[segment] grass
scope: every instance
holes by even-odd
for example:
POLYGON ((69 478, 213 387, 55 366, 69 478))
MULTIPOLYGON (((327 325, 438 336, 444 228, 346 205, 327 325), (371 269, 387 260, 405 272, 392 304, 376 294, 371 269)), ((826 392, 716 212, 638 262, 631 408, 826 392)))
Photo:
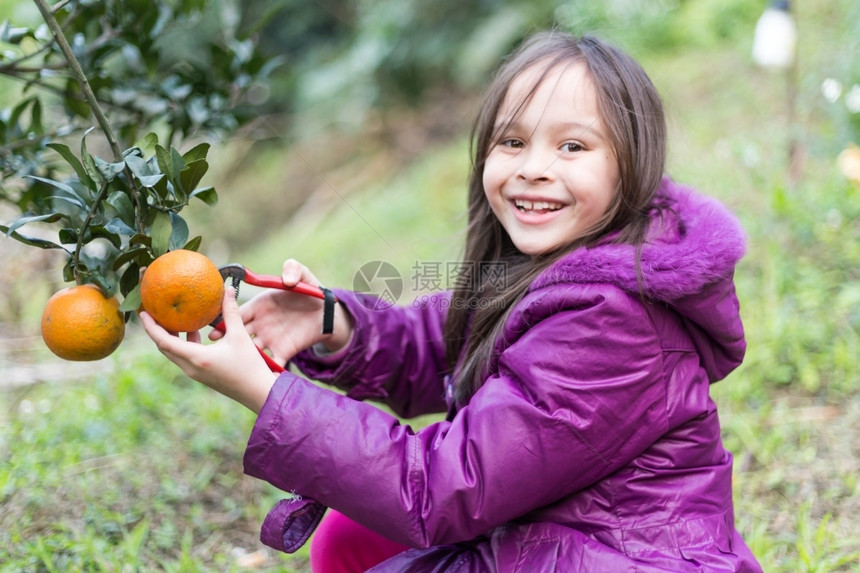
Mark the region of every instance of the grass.
MULTIPOLYGON (((845 142, 817 91, 821 81, 845 68, 840 45, 853 8, 848 0, 797 6, 804 27, 798 128, 790 131, 785 125, 784 78, 752 67, 745 43, 647 57, 642 60, 665 96, 671 119, 670 173, 731 205, 749 233, 749 249, 736 274, 749 348, 744 365, 712 389, 721 413, 724 441, 735 456, 735 506, 737 526, 767 572, 860 572, 860 448, 860 368, 860 190, 836 172, 835 155, 845 142), (787 176, 787 141, 797 136, 805 151, 804 176, 794 182, 787 176)), ((259 523, 280 492, 242 475, 241 456, 253 418, 239 407, 183 378, 153 350, 136 327, 113 357, 79 371, 54 359, 40 346, 33 317, 25 313, 21 323, 0 338, 0 379, 37 381, 0 391, 0 459, 10 461, 0 466, 0 571, 237 571, 250 570, 307 572, 307 552, 285 556, 266 553, 256 539, 259 523)), ((299 257, 328 285, 351 287, 356 271, 368 260, 386 260, 395 265, 404 280, 404 301, 421 289, 413 281, 416 264, 456 261, 462 239, 463 188, 468 166, 465 141, 431 147, 406 169, 352 163, 336 174, 314 169, 315 159, 291 146, 266 154, 266 169, 253 166, 218 190, 227 198, 248 186, 273 205, 284 191, 272 183, 288 176, 277 166, 306 163, 317 179, 312 200, 283 224, 257 240, 230 255, 258 272, 277 273, 283 258, 299 257), (253 186, 255 176, 266 177, 265 185, 253 186)), ((223 221, 213 221, 204 236, 216 236, 223 221)))
MULTIPOLYGON (((0 571, 238 571, 243 558, 262 549, 257 539, 258 525, 269 505, 278 499, 275 490, 241 474, 241 452, 254 418, 247 411, 177 375, 173 366, 156 359, 137 331, 112 357, 99 363, 80 379, 31 385, 3 392, 1 457, 12 461, 0 470, 0 571)), ((53 365, 61 378, 63 366, 39 347, 27 359, 53 365)), ((300 570, 306 563, 305 552, 277 562, 288 570, 300 570)))

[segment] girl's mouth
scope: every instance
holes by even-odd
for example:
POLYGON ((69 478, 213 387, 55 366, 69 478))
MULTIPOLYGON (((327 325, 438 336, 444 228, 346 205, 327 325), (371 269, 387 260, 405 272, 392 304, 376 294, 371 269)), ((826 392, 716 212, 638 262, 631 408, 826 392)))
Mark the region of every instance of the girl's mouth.
POLYGON ((514 199, 513 202, 515 207, 521 212, 526 213, 543 214, 556 211, 564 207, 564 204, 546 201, 533 201, 522 199, 514 199))

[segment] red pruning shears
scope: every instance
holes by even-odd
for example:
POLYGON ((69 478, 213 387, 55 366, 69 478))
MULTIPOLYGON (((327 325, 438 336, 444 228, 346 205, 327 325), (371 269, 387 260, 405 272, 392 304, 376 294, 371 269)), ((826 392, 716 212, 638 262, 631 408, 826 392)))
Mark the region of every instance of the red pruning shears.
MULTIPOLYGON (((259 275, 247 269, 242 265, 234 263, 229 263, 218 268, 223 280, 230 278, 236 295, 238 298, 239 286, 242 281, 254 286, 287 290, 324 300, 323 326, 322 330, 323 334, 329 334, 333 331, 334 307, 337 300, 331 290, 321 286, 316 286, 301 281, 291 287, 286 286, 280 277, 271 275, 259 275)), ((273 372, 283 372, 285 368, 276 362, 267 354, 262 349, 258 348, 260 354, 273 372)), ((220 314, 210 325, 221 332, 226 332, 226 326, 220 314)))

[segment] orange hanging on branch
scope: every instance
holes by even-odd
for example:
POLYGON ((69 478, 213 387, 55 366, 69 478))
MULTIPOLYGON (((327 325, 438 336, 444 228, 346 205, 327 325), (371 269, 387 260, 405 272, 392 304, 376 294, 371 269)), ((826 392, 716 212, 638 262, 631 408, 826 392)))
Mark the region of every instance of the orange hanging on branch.
POLYGON ((165 329, 175 332, 191 332, 196 331, 211 323, 220 314, 224 293, 224 280, 215 264, 204 255, 194 251, 179 249, 160 256, 146 268, 140 284, 140 294, 142 307, 165 329))
POLYGON ((63 359, 75 361, 90 361, 105 358, 117 348, 123 339, 125 331, 124 315, 118 310, 119 302, 115 297, 106 297, 98 286, 90 284, 67 287, 57 292, 49 299, 44 310, 41 322, 41 331, 43 339, 50 350, 63 359))

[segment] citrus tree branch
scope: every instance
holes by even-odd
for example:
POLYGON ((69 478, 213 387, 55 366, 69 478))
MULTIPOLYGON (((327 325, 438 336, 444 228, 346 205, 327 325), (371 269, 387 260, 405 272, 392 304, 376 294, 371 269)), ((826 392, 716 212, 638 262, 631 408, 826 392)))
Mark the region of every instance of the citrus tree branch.
POLYGON ((53 12, 44 0, 33 0, 50 30, 81 88, 82 92, 96 119, 107 139, 114 156, 114 160, 118 162, 123 160, 122 152, 112 128, 98 101, 82 68, 55 17, 53 12))
MULTIPOLYGON (((75 250, 73 257, 76 262, 80 259, 82 249, 84 245, 86 233, 91 224, 96 211, 96 207, 106 198, 109 186, 106 181, 101 187, 98 194, 93 203, 93 208, 91 208, 78 233, 75 250)), ((77 263, 73 270, 77 285, 82 283, 81 276, 77 263)))
POLYGON ((56 13, 60 10, 72 0, 62 0, 56 4, 52 7, 52 13, 56 13))
MULTIPOLYGON (((53 9, 47 5, 46 0, 33 0, 49 28, 80 87, 83 95, 103 132, 113 153, 115 162, 124 162, 123 154, 112 127, 97 99, 83 70, 54 14, 55 10, 62 6, 62 2, 53 9)), ((140 202, 140 196, 130 169, 126 167, 125 169, 133 200, 137 206, 137 227, 142 232, 146 229, 140 202)), ((92 206, 91 213, 95 212, 99 206, 100 201, 96 201, 92 206)))

